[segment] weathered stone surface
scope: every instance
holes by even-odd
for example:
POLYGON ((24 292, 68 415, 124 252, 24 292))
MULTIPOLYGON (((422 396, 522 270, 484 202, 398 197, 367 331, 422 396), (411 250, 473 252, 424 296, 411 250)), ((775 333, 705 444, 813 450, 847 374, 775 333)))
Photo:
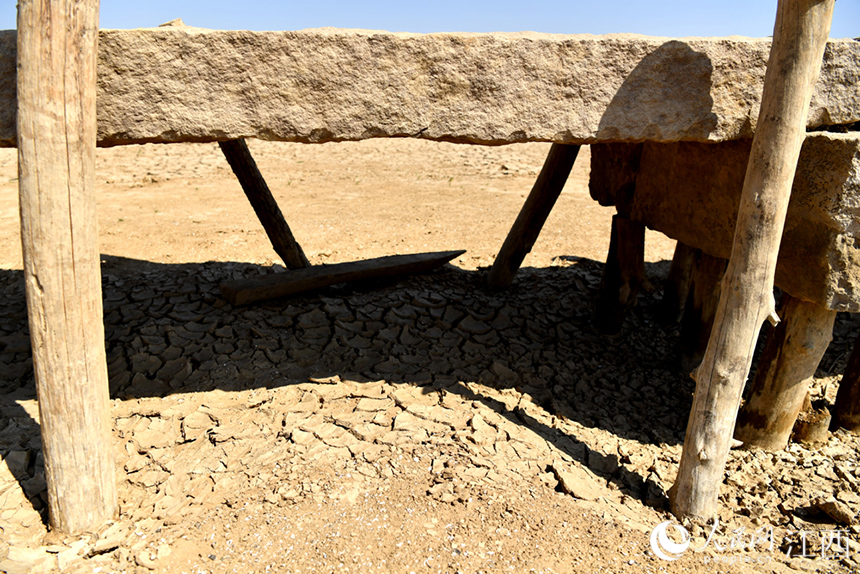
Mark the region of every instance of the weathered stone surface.
MULTIPOLYGON (((776 284, 794 296, 839 311, 860 312, 860 251, 856 245, 860 223, 860 132, 839 133, 809 133, 802 149, 792 191, 776 272, 776 284)), ((717 257, 728 258, 731 251, 737 213, 751 143, 751 139, 714 144, 685 143, 663 144, 646 142, 641 150, 641 157, 635 162, 635 188, 630 209, 631 217, 669 236, 717 257)), ((615 183, 623 180, 606 156, 636 156, 638 146, 627 144, 592 146, 592 192, 606 203, 630 201, 618 194, 615 183)))
MULTIPOLYGON (((629 35, 585 36, 534 34, 397 34, 375 31, 324 29, 284 32, 217 31, 185 27, 164 27, 155 29, 101 30, 99 42, 99 141, 104 145, 147 142, 202 141, 243 137, 306 142, 353 140, 384 136, 408 136, 469 143, 496 144, 529 141, 588 143, 599 141, 716 141, 751 137, 756 120, 770 40, 735 37, 672 39, 629 35)), ((810 107, 809 126, 860 121, 860 67, 860 43, 848 39, 829 42, 820 78, 810 107)), ((0 33, 0 145, 15 145, 15 30, 0 33)))
POLYGON ((579 499, 592 501, 597 499, 598 497, 607 495, 607 490, 604 486, 600 485, 594 477, 584 469, 574 464, 568 464, 561 461, 554 461, 551 466, 551 470, 555 475, 563 491, 579 499))
POLYGON ((836 500, 819 497, 812 502, 812 506, 823 512, 838 524, 851 525, 857 523, 857 518, 856 513, 852 512, 846 505, 836 500))

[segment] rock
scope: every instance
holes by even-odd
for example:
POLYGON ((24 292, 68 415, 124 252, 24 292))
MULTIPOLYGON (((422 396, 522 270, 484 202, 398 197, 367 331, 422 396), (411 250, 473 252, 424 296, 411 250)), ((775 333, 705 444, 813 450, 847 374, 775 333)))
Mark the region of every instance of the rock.
MULTIPOLYGON (((616 194, 630 177, 636 177, 630 217, 684 243, 717 257, 728 258, 732 247, 736 216, 751 145, 750 139, 708 145, 696 143, 644 143, 637 171, 618 169, 618 162, 636 152, 633 144, 615 144, 592 146, 591 195, 605 205, 614 204, 616 194)), ((809 133, 803 145, 794 182, 777 264, 775 283, 793 296, 839 311, 860 312, 860 255, 855 247, 859 217, 855 207, 860 199, 860 178, 855 167, 860 161, 860 139, 857 132, 842 133, 809 133)))
POLYGON ((394 419, 394 431, 418 432, 424 430, 432 434, 439 434, 444 433, 449 430, 448 426, 420 418, 407 411, 402 411, 394 419))
POLYGON ((490 331, 492 327, 482 321, 475 319, 471 315, 467 315, 462 319, 458 325, 458 328, 470 334, 484 334, 490 331))
POLYGON ((594 450, 590 450, 587 455, 588 459, 588 467, 596 472, 608 475, 613 474, 619 467, 618 456, 611 454, 604 454, 594 450))
POLYGON ((144 353, 139 353, 131 356, 132 364, 132 372, 136 374, 140 373, 153 374, 162 366, 161 360, 157 357, 144 353))
POLYGON ((496 429, 487 423, 480 414, 475 414, 472 418, 469 423, 474 432, 470 435, 467 437, 478 446, 489 445, 496 441, 496 429))
POLYGON ((356 406, 356 410, 360 411, 371 412, 383 411, 395 405, 394 400, 386 398, 379 399, 371 398, 361 398, 356 406))
POLYGON ((392 396, 397 405, 402 408, 406 408, 410 405, 417 404, 428 406, 436 405, 439 401, 439 395, 433 389, 419 386, 405 385, 397 388, 394 392, 392 396))
MULTIPOLYGON (((537 34, 398 34, 374 31, 323 29, 281 32, 220 31, 186 27, 163 28, 99 31, 98 140, 109 144, 227 139, 258 137, 273 140, 319 142, 420 133, 422 138, 472 143, 496 144, 530 141, 586 143, 603 140, 717 141, 752 136, 771 42, 765 39, 731 37, 672 40, 624 34, 608 36, 537 34), (583 85, 596 86, 589 91, 570 88, 583 85), (271 58, 287 52, 290 58, 271 58)), ((857 63, 860 46, 849 40, 830 40, 811 105, 808 126, 851 123, 859 119, 857 63)), ((15 145, 16 32, 12 30, 0 33, 0 142, 15 145)))
POLYGON ((150 570, 155 570, 158 566, 151 556, 149 550, 145 549, 141 549, 135 556, 135 563, 140 566, 141 566, 150 570))
POLYGON ((172 421, 159 418, 153 418, 146 430, 134 433, 134 438, 143 450, 148 450, 152 448, 163 448, 172 445, 178 437, 172 421))
POLYGON ((57 566, 56 557, 41 548, 34 549, 15 547, 14 546, 9 548, 8 556, 0 562, 0 570, 9 574, 24 574, 34 572, 48 571, 57 566))
POLYGON ((356 436, 364 441, 371 442, 375 441, 390 430, 386 427, 370 423, 361 423, 352 429, 356 436))
POLYGON ((606 488, 597 483, 596 479, 592 475, 582 468, 572 464, 568 464, 561 461, 554 461, 550 468, 557 479, 563 491, 573 496, 584 500, 593 501, 601 496, 605 496, 609 493, 606 488))
POLYGON ((128 480, 133 483, 141 486, 148 487, 156 486, 166 481, 170 477, 169 473, 159 469, 151 468, 140 472, 131 474, 128 476, 128 480))
POLYGON ((852 512, 845 504, 834 499, 819 497, 812 501, 812 506, 826 514, 838 524, 851 525, 857 523, 857 518, 856 513, 852 512))
POLYGON ((162 380, 176 383, 180 383, 186 379, 191 374, 192 368, 188 358, 184 357, 180 357, 168 361, 156 372, 156 377, 162 380))
POLYGON ((468 423, 468 413, 458 409, 452 409, 437 405, 430 406, 418 404, 411 404, 406 407, 407 411, 421 418, 447 425, 456 430, 460 430, 465 429, 468 423))

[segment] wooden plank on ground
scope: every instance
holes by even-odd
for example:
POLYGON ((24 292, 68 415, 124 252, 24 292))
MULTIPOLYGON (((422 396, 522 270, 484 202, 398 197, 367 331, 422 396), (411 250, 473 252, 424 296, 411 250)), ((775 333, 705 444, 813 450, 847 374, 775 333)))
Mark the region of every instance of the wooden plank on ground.
POLYGON ((290 296, 341 283, 421 273, 429 271, 441 266, 466 252, 461 250, 453 251, 390 256, 360 261, 310 267, 286 273, 266 275, 247 279, 221 282, 221 294, 234 306, 245 305, 257 302, 290 296))

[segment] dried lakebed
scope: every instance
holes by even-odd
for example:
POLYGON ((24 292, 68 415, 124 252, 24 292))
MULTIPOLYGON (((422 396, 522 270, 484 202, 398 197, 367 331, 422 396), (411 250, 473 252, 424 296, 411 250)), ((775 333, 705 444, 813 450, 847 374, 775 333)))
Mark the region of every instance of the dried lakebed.
MULTIPOLYGON (((665 563, 648 546, 651 529, 668 518, 664 493, 675 478, 694 383, 678 370, 678 331, 655 321, 660 290, 642 296, 621 337, 607 340, 589 330, 590 308, 602 266, 587 259, 558 260, 553 268, 524 270, 511 290, 494 294, 481 287, 482 273, 450 267, 429 275, 380 284, 332 288, 315 295, 248 308, 233 308, 218 295, 219 280, 272 272, 271 267, 236 263, 166 265, 107 257, 103 265, 106 331, 121 509, 119 520, 94 536, 64 539, 45 538, 45 487, 21 271, 0 273, 0 358, 3 364, 0 442, 5 464, 0 467, 0 567, 8 570, 215 572, 424 571, 432 572, 571 571, 714 571, 711 560, 744 555, 759 562, 719 566, 729 571, 857 571, 855 558, 822 559, 818 532, 841 530, 858 539, 858 525, 837 522, 812 504, 820 496, 836 499, 853 523, 860 505, 856 438, 840 431, 817 450, 793 444, 784 452, 733 451, 721 497, 724 543, 732 529, 774 526, 774 551, 710 550, 665 563), (796 556, 799 531, 809 531, 808 558, 796 556)), ((831 403, 853 339, 854 320, 840 314, 834 340, 813 385, 813 400, 831 403)), ((658 286, 668 264, 648 264, 651 280, 658 286)), ((694 527, 695 547, 708 534, 694 527)), ((860 550, 851 539, 851 557, 860 550)))

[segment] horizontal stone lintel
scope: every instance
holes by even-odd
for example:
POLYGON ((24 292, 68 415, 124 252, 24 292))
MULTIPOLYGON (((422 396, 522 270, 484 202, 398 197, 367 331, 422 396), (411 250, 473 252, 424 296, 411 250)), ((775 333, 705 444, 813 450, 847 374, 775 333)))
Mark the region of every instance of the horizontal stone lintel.
MULTIPOLYGON (((384 137, 416 137, 445 141, 492 145, 531 141, 583 144, 616 141, 720 141, 752 137, 771 41, 741 37, 673 39, 630 35, 469 34, 451 33, 426 35, 334 29, 275 32, 223 31, 184 27, 162 27, 153 29, 100 30, 98 81, 98 139, 100 145, 213 141, 246 137, 312 143, 384 137)), ((829 42, 809 115, 809 127, 860 121, 860 41, 838 40, 829 42)), ((16 145, 16 31, 0 31, 0 147, 16 145)))
MULTIPOLYGON (((673 238, 716 257, 728 259, 731 253, 739 205, 752 142, 747 139, 708 145, 694 142, 597 145, 591 148, 592 163, 590 189, 593 197, 606 206, 623 200, 630 217, 673 238), (635 180, 635 189, 631 196, 627 184, 635 180)), ((836 311, 860 312, 860 132, 840 133, 809 133, 801 151, 794 180, 776 267, 775 284, 793 296, 836 311)))

